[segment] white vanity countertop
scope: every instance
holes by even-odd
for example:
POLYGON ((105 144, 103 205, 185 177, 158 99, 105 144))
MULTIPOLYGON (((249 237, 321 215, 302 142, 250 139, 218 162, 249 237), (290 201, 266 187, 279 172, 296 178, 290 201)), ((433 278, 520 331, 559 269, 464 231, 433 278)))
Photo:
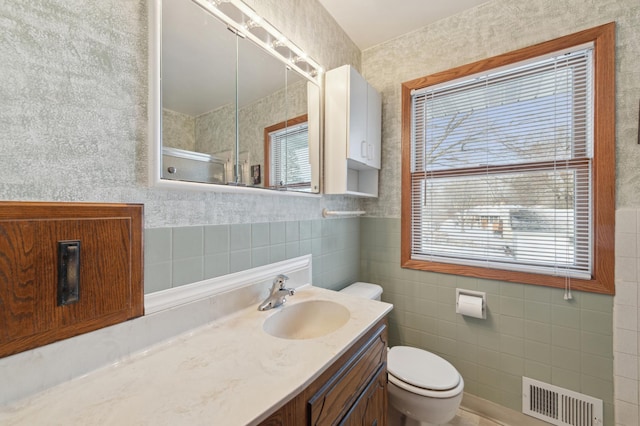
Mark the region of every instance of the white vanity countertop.
POLYGON ((354 342, 392 309, 390 304, 359 298, 311 286, 298 289, 295 296, 288 298, 287 305, 314 299, 333 300, 349 308, 350 320, 341 328, 323 337, 305 340, 287 340, 268 335, 262 328, 263 320, 279 309, 262 312, 251 306, 128 359, 17 402, 0 408, 0 424, 7 425, 112 425, 241 425, 258 423, 314 380, 354 342))

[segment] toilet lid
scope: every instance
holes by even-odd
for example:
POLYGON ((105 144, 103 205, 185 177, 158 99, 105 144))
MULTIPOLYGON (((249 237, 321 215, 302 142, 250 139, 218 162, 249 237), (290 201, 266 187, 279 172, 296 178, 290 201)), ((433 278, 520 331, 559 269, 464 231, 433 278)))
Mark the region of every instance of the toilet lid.
POLYGON ((460 376, 458 372, 449 362, 438 356, 427 351, 416 348, 404 346, 397 346, 390 349, 388 353, 388 372, 397 378, 411 385, 425 389, 438 390, 447 390, 456 387, 460 381, 460 376))

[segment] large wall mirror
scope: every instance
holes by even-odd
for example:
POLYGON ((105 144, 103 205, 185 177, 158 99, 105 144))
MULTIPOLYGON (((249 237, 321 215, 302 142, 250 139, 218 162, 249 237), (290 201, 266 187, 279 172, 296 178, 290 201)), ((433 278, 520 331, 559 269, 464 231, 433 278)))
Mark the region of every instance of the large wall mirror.
POLYGON ((246 190, 265 189, 301 193, 319 193, 320 187, 321 67, 252 10, 239 0, 153 0, 151 12, 151 131, 154 144, 150 166, 152 182, 158 186, 173 187, 187 186, 221 190, 246 190))

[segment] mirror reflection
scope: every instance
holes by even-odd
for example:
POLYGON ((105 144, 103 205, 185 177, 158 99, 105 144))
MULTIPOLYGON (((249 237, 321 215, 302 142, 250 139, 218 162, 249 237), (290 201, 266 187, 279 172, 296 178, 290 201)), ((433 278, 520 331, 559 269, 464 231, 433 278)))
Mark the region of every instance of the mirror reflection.
MULTIPOLYGON (((192 0, 162 0, 161 88, 162 92, 162 152, 161 179, 311 192, 318 192, 318 178, 312 175, 319 172, 318 155, 309 149, 319 149, 319 136, 314 128, 319 126, 319 107, 309 107, 310 98, 319 103, 319 88, 283 61, 253 42, 241 31, 233 29, 192 0)), ((227 15, 240 14, 235 20, 246 19, 233 4, 223 3, 219 6, 227 15)), ((264 30, 256 27, 255 33, 264 30)), ((273 50, 283 49, 276 45, 273 50)))

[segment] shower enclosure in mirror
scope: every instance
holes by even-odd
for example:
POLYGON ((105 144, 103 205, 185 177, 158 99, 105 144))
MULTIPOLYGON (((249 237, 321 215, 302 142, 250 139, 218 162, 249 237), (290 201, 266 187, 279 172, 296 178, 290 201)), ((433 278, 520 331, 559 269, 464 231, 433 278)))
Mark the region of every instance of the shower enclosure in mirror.
POLYGON ((150 89, 151 133, 153 144, 150 166, 152 184, 164 187, 251 191, 258 188, 311 193, 319 193, 320 167, 320 89, 322 74, 320 66, 240 0, 153 0, 150 14, 152 31, 150 36, 151 64, 150 89))

